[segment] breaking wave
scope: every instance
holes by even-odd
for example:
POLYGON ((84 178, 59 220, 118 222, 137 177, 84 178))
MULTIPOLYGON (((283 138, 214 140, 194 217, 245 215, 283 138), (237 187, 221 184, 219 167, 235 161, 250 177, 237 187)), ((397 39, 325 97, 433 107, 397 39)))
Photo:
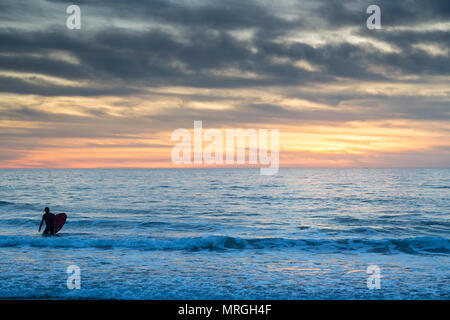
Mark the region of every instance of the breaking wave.
POLYGON ((297 239, 275 238, 240 238, 225 236, 211 236, 192 238, 91 238, 65 234, 57 237, 9 236, 0 236, 0 247, 24 247, 77 248, 99 248, 104 249, 121 248, 141 250, 186 250, 190 251, 209 250, 237 250, 260 249, 286 249, 310 251, 320 253, 332 253, 352 251, 358 251, 373 252, 385 254, 405 253, 410 254, 450 254, 450 239, 439 237, 421 237, 398 239, 382 239, 372 240, 356 238, 348 239, 297 239))

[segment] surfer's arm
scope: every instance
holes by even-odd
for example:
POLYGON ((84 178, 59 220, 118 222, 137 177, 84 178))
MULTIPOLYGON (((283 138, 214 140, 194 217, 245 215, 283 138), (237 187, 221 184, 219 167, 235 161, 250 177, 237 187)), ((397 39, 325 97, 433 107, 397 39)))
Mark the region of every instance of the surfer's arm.
POLYGON ((39 227, 38 232, 40 232, 42 226, 44 221, 44 217, 43 216, 39 227))

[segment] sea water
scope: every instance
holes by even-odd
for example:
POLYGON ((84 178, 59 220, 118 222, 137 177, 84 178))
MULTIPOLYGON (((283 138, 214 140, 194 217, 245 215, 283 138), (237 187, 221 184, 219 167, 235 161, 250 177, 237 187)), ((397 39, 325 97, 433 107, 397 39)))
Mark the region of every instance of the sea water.
POLYGON ((257 169, 0 169, 0 298, 124 299, 450 299, 450 169, 282 169, 275 176, 261 176, 257 169), (68 217, 65 227, 55 237, 44 237, 37 232, 43 211, 47 205, 53 213, 66 212, 68 217), (79 290, 68 285, 70 266, 79 267, 79 290), (379 289, 368 284, 370 266, 379 268, 379 289))

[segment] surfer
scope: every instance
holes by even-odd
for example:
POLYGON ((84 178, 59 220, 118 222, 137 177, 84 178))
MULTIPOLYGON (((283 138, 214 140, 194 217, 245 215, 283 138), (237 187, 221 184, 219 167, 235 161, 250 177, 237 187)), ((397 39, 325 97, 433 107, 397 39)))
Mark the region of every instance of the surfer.
POLYGON ((45 208, 45 213, 42 218, 39 228, 38 232, 40 232, 42 226, 44 221, 45 221, 46 225, 46 227, 43 233, 44 234, 46 235, 50 233, 50 235, 53 235, 54 233, 54 219, 55 215, 52 213, 50 211, 48 207, 45 208))

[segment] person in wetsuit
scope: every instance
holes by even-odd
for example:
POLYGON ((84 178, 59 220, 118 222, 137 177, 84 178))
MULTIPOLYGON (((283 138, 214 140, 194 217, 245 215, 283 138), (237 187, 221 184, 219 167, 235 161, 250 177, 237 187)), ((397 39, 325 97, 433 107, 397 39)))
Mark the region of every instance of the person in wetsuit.
POLYGON ((54 233, 54 219, 55 215, 52 213, 50 211, 48 207, 45 208, 45 213, 42 218, 39 228, 38 232, 40 232, 42 226, 44 221, 45 221, 46 225, 46 227, 43 233, 43 234, 47 235, 48 234, 53 235, 54 233))

